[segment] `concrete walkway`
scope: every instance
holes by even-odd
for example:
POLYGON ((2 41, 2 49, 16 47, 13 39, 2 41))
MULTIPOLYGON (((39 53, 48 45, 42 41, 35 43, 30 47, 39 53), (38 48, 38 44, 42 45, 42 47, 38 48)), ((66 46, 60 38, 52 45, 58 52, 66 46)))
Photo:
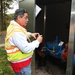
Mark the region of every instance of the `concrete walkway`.
POLYGON ((0 48, 1 47, 5 46, 5 44, 0 44, 0 48))
POLYGON ((7 32, 4 31, 0 32, 0 47, 5 46, 5 45, 4 42, 5 44, 5 39, 6 33, 7 32))

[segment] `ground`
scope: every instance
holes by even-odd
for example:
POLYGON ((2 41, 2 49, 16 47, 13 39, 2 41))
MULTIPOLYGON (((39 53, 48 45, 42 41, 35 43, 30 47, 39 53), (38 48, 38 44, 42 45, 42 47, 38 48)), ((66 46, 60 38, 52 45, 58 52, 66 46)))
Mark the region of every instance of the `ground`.
POLYGON ((1 33, 0 31, 0 44, 4 44, 5 40, 6 31, 2 31, 1 33))
POLYGON ((63 63, 62 65, 64 66, 61 66, 61 62, 60 64, 60 66, 58 62, 52 62, 54 61, 49 62, 51 61, 46 61, 46 65, 44 66, 42 66, 38 67, 37 64, 39 63, 36 62, 35 75, 66 75, 65 65, 63 63))

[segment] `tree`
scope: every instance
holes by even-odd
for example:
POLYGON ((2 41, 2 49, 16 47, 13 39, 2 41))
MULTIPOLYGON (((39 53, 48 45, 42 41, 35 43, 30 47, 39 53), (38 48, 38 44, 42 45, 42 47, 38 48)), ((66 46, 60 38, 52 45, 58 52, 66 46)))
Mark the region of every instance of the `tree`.
POLYGON ((0 0, 0 18, 1 16, 0 21, 0 31, 7 29, 6 28, 6 15, 7 17, 6 12, 7 8, 9 8, 9 2, 12 2, 14 0, 0 0))

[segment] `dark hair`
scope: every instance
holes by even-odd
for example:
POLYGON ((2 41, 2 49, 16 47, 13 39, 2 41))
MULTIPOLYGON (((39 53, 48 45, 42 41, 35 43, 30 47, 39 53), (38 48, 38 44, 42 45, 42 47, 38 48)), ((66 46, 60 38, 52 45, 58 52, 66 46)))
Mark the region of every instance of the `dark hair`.
POLYGON ((27 10, 21 9, 17 9, 14 14, 14 20, 16 20, 18 16, 23 17, 24 15, 24 13, 28 13, 27 10))

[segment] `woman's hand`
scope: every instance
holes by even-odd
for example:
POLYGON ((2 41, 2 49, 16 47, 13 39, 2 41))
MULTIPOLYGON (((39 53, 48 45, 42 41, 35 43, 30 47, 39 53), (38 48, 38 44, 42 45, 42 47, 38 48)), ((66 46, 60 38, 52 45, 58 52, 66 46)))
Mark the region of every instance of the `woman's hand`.
POLYGON ((31 33, 30 36, 36 39, 37 39, 37 35, 41 35, 38 33, 31 33))
POLYGON ((37 38, 37 40, 41 43, 43 40, 42 34, 41 36, 40 34, 37 38))

